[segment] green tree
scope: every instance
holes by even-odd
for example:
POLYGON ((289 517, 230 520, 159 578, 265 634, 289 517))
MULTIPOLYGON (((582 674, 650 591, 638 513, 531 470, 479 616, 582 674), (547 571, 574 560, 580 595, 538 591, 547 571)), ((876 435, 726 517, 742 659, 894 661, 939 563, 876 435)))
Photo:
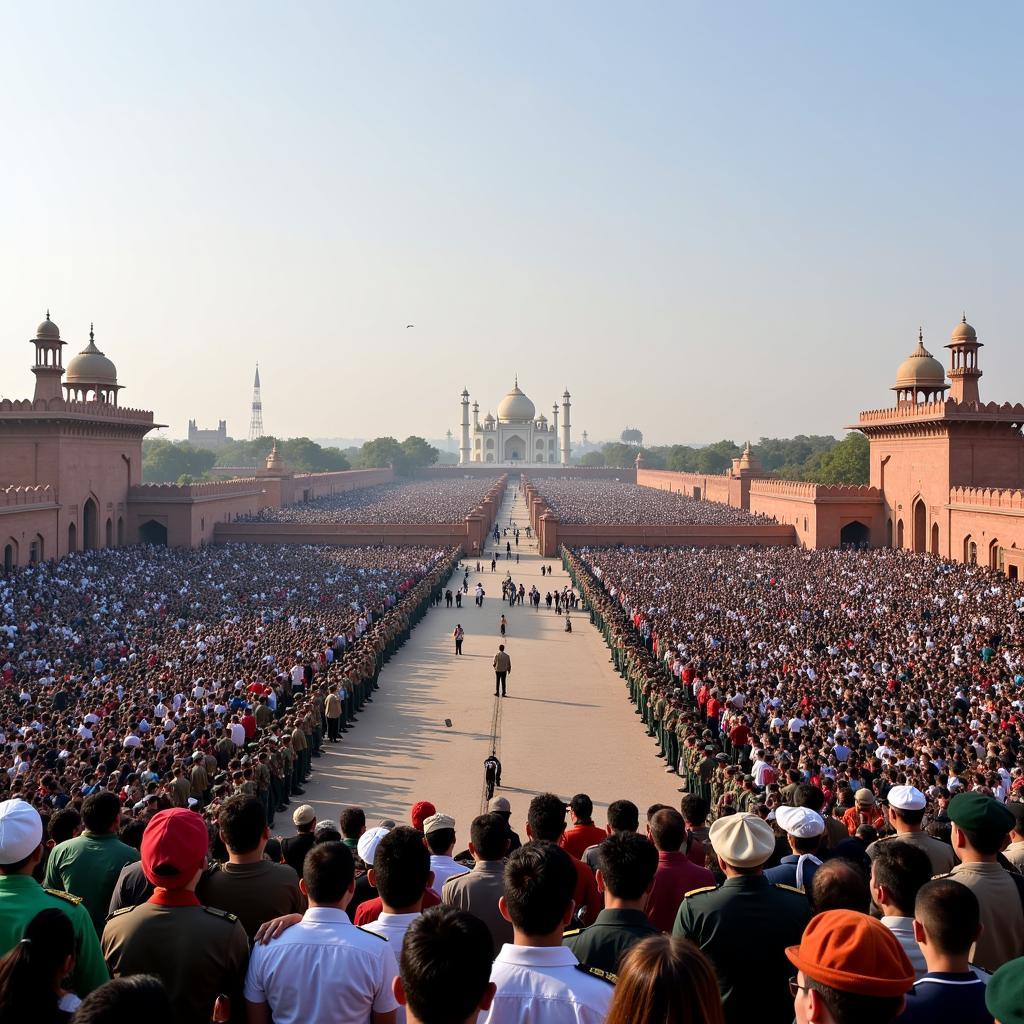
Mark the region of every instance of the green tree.
POLYGON ((383 468, 389 466, 394 466, 396 472, 400 472, 400 467, 404 467, 404 453, 398 441, 392 437, 379 437, 370 441, 365 442, 360 450, 358 462, 358 468, 383 468))
POLYGON ((401 447, 404 459, 404 472, 409 473, 436 463, 439 455, 438 449, 432 446, 422 437, 411 435, 401 442, 401 447))
POLYGON ((173 442, 162 439, 154 439, 144 443, 142 463, 143 482, 150 483, 174 482, 183 475, 201 478, 214 464, 216 458, 213 452, 193 446, 184 442, 173 442))
POLYGON ((582 466, 593 467, 602 467, 606 465, 605 461, 605 457, 602 451, 593 451, 585 453, 580 459, 578 463, 582 466))
POLYGON ((826 452, 816 454, 806 463, 804 479, 823 484, 867 484, 869 480, 869 443, 866 437, 859 432, 853 432, 826 452))

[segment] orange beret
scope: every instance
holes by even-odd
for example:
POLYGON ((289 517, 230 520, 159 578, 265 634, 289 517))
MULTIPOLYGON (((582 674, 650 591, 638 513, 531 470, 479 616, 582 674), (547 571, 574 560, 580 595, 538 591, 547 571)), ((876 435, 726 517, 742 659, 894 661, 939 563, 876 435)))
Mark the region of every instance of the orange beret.
POLYGON ((788 947, 785 952, 789 960, 810 979, 841 991, 879 997, 903 995, 911 989, 915 980, 915 972, 897 938, 879 921, 861 913, 847 910, 834 910, 817 914, 806 927, 799 946, 788 947))

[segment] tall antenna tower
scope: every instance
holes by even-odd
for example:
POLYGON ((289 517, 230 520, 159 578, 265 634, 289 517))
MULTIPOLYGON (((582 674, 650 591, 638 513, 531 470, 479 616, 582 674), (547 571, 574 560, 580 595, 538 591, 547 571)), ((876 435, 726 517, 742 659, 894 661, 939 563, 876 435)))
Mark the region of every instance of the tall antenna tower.
POLYGON ((253 396, 251 410, 251 418, 249 432, 249 440, 252 441, 264 436, 259 370, 257 362, 254 381, 253 396))

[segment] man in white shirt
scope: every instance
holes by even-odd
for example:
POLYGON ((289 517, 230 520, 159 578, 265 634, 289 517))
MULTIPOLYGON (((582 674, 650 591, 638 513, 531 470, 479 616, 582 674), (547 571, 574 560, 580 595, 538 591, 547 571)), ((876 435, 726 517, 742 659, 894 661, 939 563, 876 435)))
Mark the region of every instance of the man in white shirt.
POLYGON ((491 980, 497 988, 491 1008, 481 1020, 488 1024, 599 1024, 605 1019, 614 992, 610 977, 600 970, 582 966, 570 950, 562 945, 563 932, 573 915, 576 872, 569 854, 552 843, 534 840, 511 853, 505 868, 505 894, 499 899, 499 910, 513 924, 514 942, 503 946, 493 965, 491 980))
POLYGON ((376 848, 368 875, 369 885, 376 888, 382 904, 382 911, 378 918, 365 926, 367 930, 388 940, 391 944, 397 958, 401 951, 406 930, 421 913, 424 893, 431 882, 430 858, 420 833, 413 828, 404 826, 393 829, 382 838, 376 848))
POLYGON ((434 876, 433 889, 440 894, 446 881, 454 875, 465 873, 467 868, 453 859, 451 855, 455 846, 456 839, 454 818, 440 813, 436 813, 423 820, 423 834, 430 853, 430 866, 434 876))
POLYGON ((398 966, 390 944, 351 923, 345 910, 354 893, 354 866, 351 851, 339 841, 317 844, 307 856, 300 888, 310 904, 301 921, 265 945, 257 944, 252 951, 244 988, 248 1024, 309 1024, 313 1021, 340 1024, 395 1024, 398 1004, 392 992, 398 966))
POLYGON ((914 969, 917 981, 927 973, 928 965, 915 937, 914 922, 914 907, 917 893, 931 878, 932 866, 927 854, 921 849, 895 839, 878 845, 871 867, 870 890, 873 901, 882 913, 881 923, 895 935, 914 969))

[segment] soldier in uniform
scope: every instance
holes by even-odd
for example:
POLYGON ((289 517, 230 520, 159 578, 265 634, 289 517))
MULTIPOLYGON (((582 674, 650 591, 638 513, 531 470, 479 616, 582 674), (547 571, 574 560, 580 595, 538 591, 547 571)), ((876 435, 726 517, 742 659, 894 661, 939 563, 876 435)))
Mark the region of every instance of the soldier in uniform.
POLYGON ((758 1020, 775 1022, 789 1020, 792 1008, 787 982, 791 971, 785 953, 787 947, 798 943, 811 915, 806 895, 793 887, 772 884, 763 876, 763 866, 775 850, 775 835, 770 825, 753 814, 741 813, 717 819, 708 833, 726 880, 722 885, 692 890, 683 897, 672 933, 692 940, 716 966, 727 1024, 744 1024, 758 1020))
POLYGON ((932 865, 932 875, 948 873, 955 865, 956 859, 951 846, 925 833, 921 826, 927 802, 925 795, 913 786, 901 785, 892 787, 888 792, 889 818, 895 831, 894 835, 882 837, 867 848, 868 857, 873 858, 880 844, 893 840, 904 842, 922 849, 928 856, 932 865))
POLYGON ((158 812, 147 826, 141 846, 142 866, 148 880, 157 888, 146 903, 117 911, 108 918, 102 937, 103 954, 114 977, 143 973, 160 976, 174 1008, 174 1019, 181 1024, 208 1024, 217 994, 227 994, 236 1012, 241 1008, 242 989, 248 960, 248 941, 244 928, 233 914, 200 905, 194 890, 207 861, 208 833, 202 817, 186 809, 174 808, 158 812))
POLYGON ((5 954, 21 940, 25 926, 42 910, 58 908, 71 920, 76 940, 76 959, 71 978, 75 992, 83 997, 109 980, 92 919, 81 898, 64 892, 42 888, 32 875, 43 855, 43 827, 38 811, 25 801, 12 799, 0 802, 0 955, 5 954))

